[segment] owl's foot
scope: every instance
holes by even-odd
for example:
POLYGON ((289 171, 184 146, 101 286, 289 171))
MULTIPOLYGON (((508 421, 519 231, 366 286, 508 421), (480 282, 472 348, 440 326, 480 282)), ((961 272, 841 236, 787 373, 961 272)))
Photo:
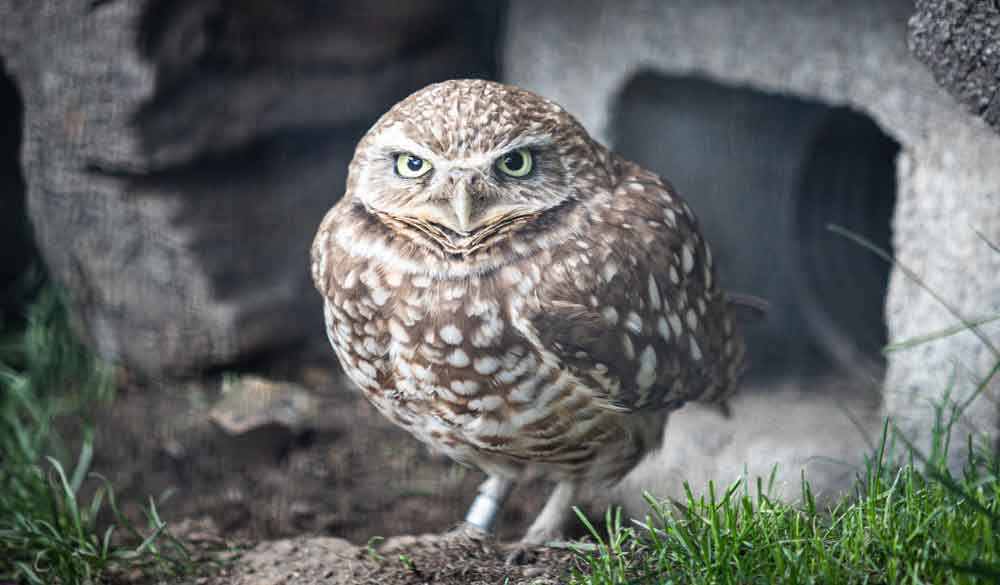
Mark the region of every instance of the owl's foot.
POLYGON ((520 541, 510 546, 505 562, 509 565, 517 565, 530 563, 534 559, 536 550, 554 542, 561 542, 564 538, 565 527, 570 515, 572 501, 576 494, 578 487, 575 482, 563 481, 558 484, 550 496, 541 512, 520 541))
POLYGON ((527 544, 523 542, 517 542, 504 547, 507 553, 505 557, 505 565, 509 567, 533 564, 537 555, 537 551, 541 546, 527 544))
POLYGON ((474 542, 482 542, 491 538, 493 535, 466 521, 463 521, 457 526, 446 533, 445 537, 449 539, 473 541, 474 542))

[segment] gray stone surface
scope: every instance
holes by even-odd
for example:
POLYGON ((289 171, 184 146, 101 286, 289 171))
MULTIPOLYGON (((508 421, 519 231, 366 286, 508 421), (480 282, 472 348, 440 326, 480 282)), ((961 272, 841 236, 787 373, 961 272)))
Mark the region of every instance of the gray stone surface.
POLYGON ((1000 3, 986 0, 917 0, 915 11, 909 22, 909 45, 914 54, 930 68, 938 82, 948 89, 968 110, 981 116, 1000 132, 1000 3))
MULTIPOLYGON (((898 260, 967 318, 1000 314, 1000 258, 976 233, 1000 243, 1000 137, 981 119, 963 110, 907 48, 906 33, 913 6, 909 1, 769 0, 737 3, 718 0, 631 0, 614 3, 564 0, 541 3, 514 0, 506 29, 505 79, 538 92, 563 104, 600 140, 611 139, 617 96, 634 75, 646 71, 678 76, 694 76, 729 85, 808 98, 855 109, 867 115, 902 146, 897 163, 897 201, 893 219, 893 247, 898 260)), ((950 386, 950 400, 964 400, 996 361, 998 356, 970 332, 890 355, 883 393, 885 411, 923 447, 929 446, 935 404, 944 400, 950 386)), ((916 281, 899 270, 892 271, 885 314, 890 341, 898 341, 953 326, 957 320, 916 281)), ((962 445, 965 432, 997 437, 1000 382, 994 380, 968 408, 953 440, 962 445)), ((1000 327, 994 325, 985 332, 998 345, 1000 327)), ((771 408, 782 409, 785 403, 776 396, 771 408)), ((661 469, 676 470, 678 466, 664 461, 661 469)), ((729 162, 718 160, 720 174, 729 162)))
POLYGON ((881 435, 877 394, 862 392, 839 379, 812 380, 809 386, 790 381, 766 389, 749 387, 732 402, 733 415, 729 420, 698 404, 691 404, 673 415, 665 431, 663 450, 647 458, 608 494, 611 500, 622 504, 634 515, 643 517, 649 510, 641 495, 646 492, 681 501, 685 500, 685 481, 696 495, 708 494, 709 482, 713 482, 716 496, 739 479, 751 494, 756 494, 758 479, 769 496, 791 502, 801 501, 803 474, 809 482, 816 504, 821 507, 834 504, 843 496, 852 493, 857 476, 864 473, 865 457, 872 455, 881 435))
POLYGON ((322 215, 342 193, 345 171, 357 138, 387 107, 416 88, 441 78, 489 74, 495 11, 455 2, 420 1, 402 6, 388 0, 351 4, 149 0, 122 2, 17 0, 0 4, 0 53, 25 102, 25 130, 22 162, 28 187, 28 209, 43 258, 57 281, 67 289, 84 334, 104 355, 150 374, 177 373, 220 365, 282 347, 321 330, 320 306, 308 276, 307 248, 322 215))

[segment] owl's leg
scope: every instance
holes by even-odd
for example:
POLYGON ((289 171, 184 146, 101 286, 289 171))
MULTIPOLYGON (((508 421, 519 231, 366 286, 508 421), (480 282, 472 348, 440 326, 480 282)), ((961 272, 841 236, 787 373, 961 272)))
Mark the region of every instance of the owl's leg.
POLYGON ((476 496, 465 517, 465 525, 480 531, 485 535, 492 534, 496 520, 502 507, 513 487, 513 481, 492 474, 479 488, 476 496))
POLYGON ((571 504, 578 490, 578 483, 571 481, 562 481, 557 484, 539 515, 522 538, 521 542, 530 545, 541 545, 549 541, 561 539, 567 522, 571 514, 571 504))
POLYGON ((571 504, 577 493, 579 485, 573 481, 562 481, 557 484, 542 510, 520 541, 511 548, 506 560, 508 565, 523 564, 530 561, 533 555, 532 550, 552 541, 562 540, 568 519, 571 514, 571 504))

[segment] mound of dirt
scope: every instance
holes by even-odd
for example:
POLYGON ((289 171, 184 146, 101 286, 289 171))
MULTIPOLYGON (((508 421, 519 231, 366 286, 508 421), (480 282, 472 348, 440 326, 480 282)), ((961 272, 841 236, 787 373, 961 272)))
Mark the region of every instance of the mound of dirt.
POLYGON ((263 542, 243 555, 238 562, 206 581, 206 585, 415 585, 429 583, 436 585, 520 584, 547 585, 565 582, 577 559, 573 552, 561 549, 545 549, 539 552, 531 563, 519 566, 506 566, 504 546, 493 543, 439 535, 393 537, 376 547, 356 546, 340 538, 300 538, 263 542))

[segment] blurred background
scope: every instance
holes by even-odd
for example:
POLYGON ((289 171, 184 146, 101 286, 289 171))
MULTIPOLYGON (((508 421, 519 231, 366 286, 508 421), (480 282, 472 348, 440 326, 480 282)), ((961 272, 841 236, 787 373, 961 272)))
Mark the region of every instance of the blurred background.
MULTIPOLYGON (((641 489, 676 494, 683 479, 729 481, 745 471, 766 475, 777 462, 785 489, 807 468, 823 495, 845 489, 878 433, 881 413, 892 414, 920 440, 948 376, 956 376, 953 399, 963 401, 990 363, 978 341, 966 334, 908 352, 883 354, 884 345, 953 326, 955 318, 888 262, 828 228, 839 225, 898 258, 969 318, 1000 312, 1000 259, 976 234, 1000 242, 1000 99, 998 93, 1000 11, 986 1, 957 10, 950 2, 778 0, 750 3, 711 1, 544 2, 375 1, 347 3, 204 0, 71 1, 0 4, 0 316, 7 333, 23 331, 38 290, 57 289, 82 348, 114 366, 115 401, 96 413, 95 463, 136 507, 150 494, 168 500, 173 517, 211 520, 221 532, 258 538, 310 532, 338 534, 362 543, 372 535, 443 530, 460 517, 480 476, 434 456, 372 412, 340 374, 324 336, 320 300, 309 279, 308 249, 321 217, 340 197, 355 143, 383 111, 416 89, 443 79, 478 76, 522 85, 566 106, 600 141, 668 179, 691 204, 711 242, 725 289, 763 297, 772 304, 766 318, 745 321, 752 368, 731 420, 686 407, 668 427, 668 449, 646 463, 616 491, 594 499, 622 501, 641 514, 641 489)), ((505 534, 516 534, 540 506, 545 489, 530 481, 507 514, 505 534)), ((996 434, 998 409, 988 402, 969 409, 968 428, 996 434)))

